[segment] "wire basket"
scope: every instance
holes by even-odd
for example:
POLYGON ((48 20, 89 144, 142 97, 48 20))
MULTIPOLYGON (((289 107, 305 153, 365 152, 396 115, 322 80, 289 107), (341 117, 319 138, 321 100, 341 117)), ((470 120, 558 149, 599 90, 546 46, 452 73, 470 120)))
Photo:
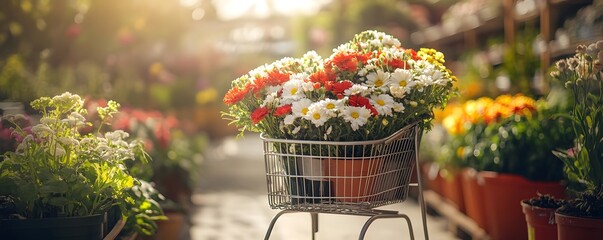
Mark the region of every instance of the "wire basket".
POLYGON ((369 214, 375 212, 373 208, 405 201, 407 197, 412 174, 417 160, 418 141, 420 132, 417 124, 413 124, 403 128, 390 136, 379 140, 347 142, 310 141, 272 139, 261 135, 264 145, 264 151, 269 205, 274 209, 346 214, 369 214))

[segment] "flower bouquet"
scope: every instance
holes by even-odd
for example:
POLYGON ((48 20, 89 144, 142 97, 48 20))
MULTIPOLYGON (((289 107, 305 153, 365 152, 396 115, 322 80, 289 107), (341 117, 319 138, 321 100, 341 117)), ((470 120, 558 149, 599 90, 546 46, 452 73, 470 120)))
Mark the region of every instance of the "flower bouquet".
POLYGON ((391 36, 377 31, 366 31, 355 36, 353 40, 336 48, 329 58, 323 59, 314 52, 309 52, 300 58, 286 58, 255 69, 232 82, 232 88, 225 94, 224 101, 230 108, 224 115, 240 128, 241 132, 248 130, 264 133, 273 138, 303 140, 340 141, 361 141, 378 139, 387 137, 403 127, 415 122, 420 122, 421 126, 429 126, 435 107, 443 107, 455 91, 453 84, 456 80, 444 65, 444 55, 432 49, 422 49, 418 52, 400 47, 400 42, 391 36))
MULTIPOLYGON (((293 176, 305 174, 303 170, 321 173, 318 179, 324 179, 331 167, 330 160, 339 159, 371 158, 380 153, 379 149, 365 142, 385 138, 410 125, 417 124, 421 129, 430 127, 434 108, 443 106, 455 92, 454 83, 456 79, 444 65, 444 55, 432 49, 422 49, 418 51, 402 48, 400 42, 392 36, 376 31, 366 31, 356 35, 352 40, 334 49, 332 55, 324 59, 311 50, 300 58, 285 58, 270 64, 261 66, 240 77, 232 82, 232 88, 225 94, 224 103, 230 108, 222 115, 239 127, 242 135, 246 130, 263 133, 264 138, 296 141, 301 144, 275 144, 275 151, 293 156, 284 163, 286 171, 293 176), (303 140, 318 143, 333 143, 328 145, 302 144, 303 140), (318 161, 300 160, 301 155, 318 161), (340 147, 340 142, 347 142, 349 147, 340 147)), ((317 190, 313 187, 307 191, 322 192, 331 188, 322 186, 317 190)))

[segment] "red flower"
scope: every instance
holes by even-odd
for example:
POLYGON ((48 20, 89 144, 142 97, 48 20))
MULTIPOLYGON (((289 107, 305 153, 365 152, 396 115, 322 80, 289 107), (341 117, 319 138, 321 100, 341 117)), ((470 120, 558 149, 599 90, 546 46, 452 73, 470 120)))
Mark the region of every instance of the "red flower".
POLYGON ((225 95, 223 102, 228 105, 232 105, 242 100, 249 90, 249 88, 250 84, 248 83, 243 89, 239 89, 236 85, 228 91, 225 95))
POLYGON ((336 95, 345 93, 343 92, 353 86, 353 84, 351 81, 347 80, 339 82, 333 82, 331 86, 329 88, 333 87, 332 88, 332 92, 336 95))
POLYGON ((278 117, 281 116, 288 114, 292 112, 292 105, 290 104, 286 105, 284 105, 275 109, 274 116, 278 117))
POLYGON ((411 59, 416 60, 414 61, 419 60, 420 60, 420 57, 418 56, 416 51, 412 49, 408 49, 404 50, 407 51, 405 52, 411 55, 411 59))
POLYGON ((388 67, 389 66, 393 69, 408 69, 410 68, 409 64, 405 61, 404 60, 395 58, 387 62, 388 67))
POLYGON ((374 116, 378 115, 378 113, 376 109, 371 105, 369 99, 358 95, 354 95, 349 97, 349 105, 351 106, 360 107, 364 107, 370 110, 372 115, 374 116))
POLYGON ((269 110, 269 109, 265 107, 260 107, 256 109, 255 109, 253 113, 251 114, 251 118, 254 124, 256 124, 258 123, 266 117, 267 114, 268 116, 269 110))
POLYGON ((268 85, 269 86, 279 85, 284 83, 288 81, 291 75, 277 71, 273 71, 268 73, 268 77, 266 78, 266 82, 268 85))

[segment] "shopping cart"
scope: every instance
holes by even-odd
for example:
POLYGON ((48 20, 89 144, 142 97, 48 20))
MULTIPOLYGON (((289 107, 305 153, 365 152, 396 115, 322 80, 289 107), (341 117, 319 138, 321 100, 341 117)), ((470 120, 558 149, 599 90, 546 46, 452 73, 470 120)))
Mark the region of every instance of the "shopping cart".
POLYGON ((420 172, 418 168, 418 150, 422 131, 416 123, 405 127, 388 137, 381 140, 340 142, 273 139, 262 134, 259 138, 263 139, 269 205, 274 209, 282 209, 272 220, 265 236, 268 240, 276 222, 283 214, 297 212, 307 212, 311 213, 312 229, 312 239, 315 239, 315 234, 318 230, 318 213, 354 215, 370 217, 361 230, 359 239, 363 239, 370 224, 379 218, 405 218, 411 239, 415 239, 411 222, 407 215, 396 211, 375 209, 379 207, 405 201, 408 197, 409 187, 419 187, 418 195, 425 239, 428 239, 425 206, 422 192, 420 172), (416 170, 418 182, 411 182, 411 174, 416 170))

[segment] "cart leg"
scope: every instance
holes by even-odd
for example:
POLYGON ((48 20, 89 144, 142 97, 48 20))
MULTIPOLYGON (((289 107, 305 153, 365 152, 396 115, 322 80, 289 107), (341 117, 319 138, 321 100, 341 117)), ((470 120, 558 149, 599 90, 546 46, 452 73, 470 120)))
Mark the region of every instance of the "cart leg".
POLYGON ((416 169, 418 185, 418 199, 421 211, 422 218, 422 222, 424 234, 424 238, 425 240, 429 240, 427 225, 426 209, 425 202, 423 194, 423 189, 422 182, 423 184, 420 167, 418 160, 416 164, 416 169))
POLYGON ((282 210, 274 216, 270 224, 265 236, 264 240, 269 240, 270 236, 276 222, 280 216, 287 213, 291 213, 293 211, 286 210, 282 210))
POLYGON ((315 235, 318 231, 318 213, 311 212, 310 215, 311 215, 312 235, 312 240, 315 240, 315 235))
POLYGON ((404 214, 397 214, 395 215, 377 215, 370 217, 364 225, 361 231, 359 236, 359 240, 363 240, 368 229, 371 223, 378 219, 385 218, 403 218, 405 219, 409 229, 409 233, 412 240, 414 240, 414 232, 412 226, 412 224, 408 216, 404 214))

